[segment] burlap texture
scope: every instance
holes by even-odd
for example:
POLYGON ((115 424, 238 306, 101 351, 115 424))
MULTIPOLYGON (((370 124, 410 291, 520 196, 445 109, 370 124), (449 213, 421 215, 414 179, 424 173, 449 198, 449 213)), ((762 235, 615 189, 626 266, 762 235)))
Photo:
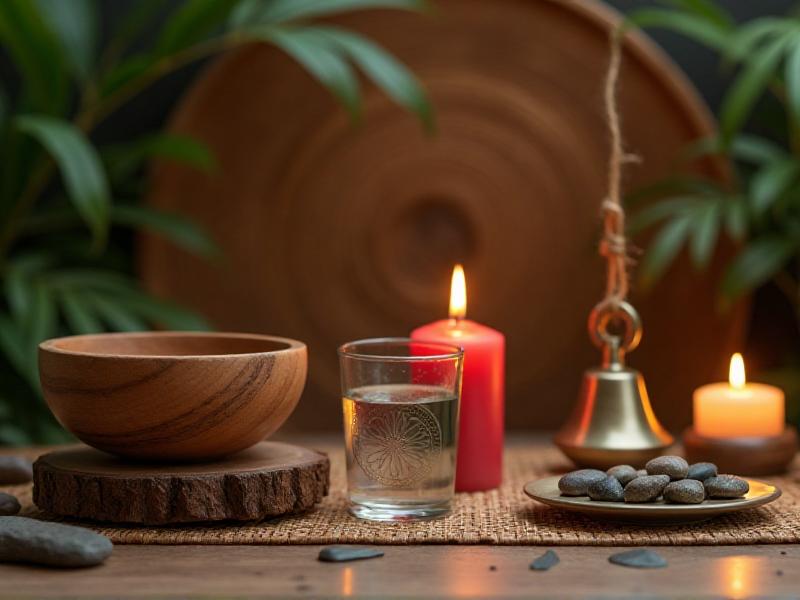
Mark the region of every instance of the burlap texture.
MULTIPOLYGON (((330 454, 332 461, 332 492, 313 512, 258 523, 201 525, 163 528, 106 526, 84 523, 111 538, 115 543, 132 544, 424 544, 579 545, 694 545, 800 543, 800 464, 785 476, 768 479, 783 489, 783 496, 770 505, 716 518, 709 521, 682 525, 634 526, 601 521, 551 508, 532 501, 521 492, 526 482, 562 471, 568 466, 558 452, 546 443, 516 444, 506 451, 504 484, 500 489, 483 493, 457 494, 453 514, 442 519, 408 524, 382 524, 360 521, 350 516, 346 509, 344 458, 340 447, 315 445, 330 454)), ((23 504, 23 514, 46 518, 31 504, 31 486, 1 488, 17 495, 23 504)))

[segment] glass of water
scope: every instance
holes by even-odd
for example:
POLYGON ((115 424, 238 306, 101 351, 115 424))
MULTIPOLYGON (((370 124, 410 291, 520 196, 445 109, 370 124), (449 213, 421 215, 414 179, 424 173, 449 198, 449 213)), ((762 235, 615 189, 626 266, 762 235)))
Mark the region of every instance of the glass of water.
POLYGON ((448 513, 453 499, 463 350, 456 346, 399 338, 381 338, 347 343, 339 348, 350 513, 360 518, 383 521, 405 521, 440 517, 448 513))

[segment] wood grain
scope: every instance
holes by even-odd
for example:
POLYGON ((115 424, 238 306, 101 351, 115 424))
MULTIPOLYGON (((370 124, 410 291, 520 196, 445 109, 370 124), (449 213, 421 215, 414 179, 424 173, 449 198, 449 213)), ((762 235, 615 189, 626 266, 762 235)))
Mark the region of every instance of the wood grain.
POLYGON ((306 349, 304 344, 284 338, 243 334, 149 332, 76 336, 43 342, 39 352, 40 378, 45 399, 58 420, 82 441, 96 448, 119 455, 152 460, 200 460, 233 454, 262 440, 280 427, 295 408, 304 386, 306 375, 306 349))
POLYGON ((57 451, 43 456, 34 463, 34 501, 40 509, 55 515, 107 522, 130 523, 153 525, 226 520, 248 521, 305 511, 311 508, 328 493, 330 464, 327 456, 309 449, 284 443, 262 442, 232 457, 215 462, 192 465, 158 465, 129 462, 86 447, 57 451))
MULTIPOLYGON (((601 202, 606 192, 607 130, 602 109, 602 85, 608 59, 608 33, 619 17, 591 0, 440 0, 433 15, 387 11, 358 12, 335 21, 373 36, 415 71, 427 87, 437 114, 436 134, 425 135, 416 121, 372 87, 365 87, 364 113, 356 127, 337 103, 296 64, 269 46, 253 46, 225 56, 211 66, 178 107, 170 129, 199 138, 210 146, 220 166, 212 175, 167 163, 153 169, 150 204, 191 216, 204 225, 225 251, 225 265, 210 264, 152 237, 142 239, 140 273, 150 290, 197 308, 221 328, 282 333, 309 343, 310 377, 306 398, 293 417, 294 428, 332 429, 339 422, 337 345, 352 339, 407 334, 414 327, 446 316, 450 275, 454 262, 465 263, 471 316, 507 335, 507 421, 514 428, 557 428, 567 416, 576 398, 583 370, 600 360, 585 332, 588 311, 602 297, 604 266, 597 253, 601 202)), ((742 339, 743 312, 721 316, 716 309, 718 275, 730 248, 722 248, 710 273, 696 273, 685 256, 650 295, 637 288, 632 300, 642 314, 645 334, 642 346, 628 358, 645 376, 655 410, 665 426, 676 432, 690 421, 692 389, 723 376, 729 356, 742 339)), ((713 130, 710 115, 686 79, 654 45, 639 35, 625 43, 619 98, 627 150, 643 161, 626 170, 626 192, 671 174, 684 145, 713 130)), ((697 167, 707 178, 725 179, 724 165, 706 160, 697 167)))
POLYGON ((345 564, 318 563, 319 546, 260 547, 256 546, 117 546, 105 567, 79 571, 45 570, 17 565, 0 565, 0 597, 94 597, 335 598, 588 598, 727 598, 768 597, 795 598, 800 587, 800 546, 756 546, 660 547, 655 549, 670 562, 666 569, 641 570, 612 566, 607 561, 608 555, 625 549, 609 547, 559 547, 560 564, 547 572, 531 572, 527 565, 547 549, 543 547, 430 546, 382 547, 384 558, 345 564))

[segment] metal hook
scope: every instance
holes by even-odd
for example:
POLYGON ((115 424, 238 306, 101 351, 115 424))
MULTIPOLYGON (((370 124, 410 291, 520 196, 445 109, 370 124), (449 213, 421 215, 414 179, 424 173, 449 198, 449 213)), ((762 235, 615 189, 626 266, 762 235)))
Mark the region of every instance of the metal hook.
POLYGON ((626 353, 633 350, 639 345, 642 335, 642 324, 638 313, 632 305, 625 301, 606 300, 596 305, 589 315, 588 324, 589 335, 594 344, 603 350, 603 356, 604 367, 620 367, 624 365, 624 357, 626 353), (608 328, 611 322, 620 321, 624 326, 624 331, 622 335, 611 333, 608 328))

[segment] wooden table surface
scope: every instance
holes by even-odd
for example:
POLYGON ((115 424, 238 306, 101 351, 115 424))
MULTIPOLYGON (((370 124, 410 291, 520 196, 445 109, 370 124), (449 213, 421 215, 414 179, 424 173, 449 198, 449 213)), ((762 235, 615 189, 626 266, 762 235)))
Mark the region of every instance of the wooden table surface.
POLYGON ((0 597, 145 597, 149 596, 279 598, 436 598, 625 597, 797 597, 800 593, 800 546, 758 546, 668 547, 656 549, 670 562, 668 568, 657 570, 638 570, 610 565, 606 558, 616 549, 605 547, 556 547, 562 562, 548 572, 530 572, 527 564, 545 548, 531 547, 445 546, 387 546, 384 558, 339 564, 317 562, 318 546, 117 546, 106 565, 88 570, 47 570, 28 566, 0 565, 0 597))
POLYGON ((622 598, 727 597, 800 597, 800 545, 654 547, 670 563, 666 569, 638 570, 608 564, 608 555, 631 548, 593 547, 554 547, 562 562, 548 572, 532 572, 527 565, 549 547, 515 546, 385 546, 383 558, 339 564, 317 562, 320 546, 151 546, 118 545, 105 565, 85 570, 54 570, 14 564, 0 564, 0 597, 125 597, 350 598, 426 598, 605 597, 622 598))

